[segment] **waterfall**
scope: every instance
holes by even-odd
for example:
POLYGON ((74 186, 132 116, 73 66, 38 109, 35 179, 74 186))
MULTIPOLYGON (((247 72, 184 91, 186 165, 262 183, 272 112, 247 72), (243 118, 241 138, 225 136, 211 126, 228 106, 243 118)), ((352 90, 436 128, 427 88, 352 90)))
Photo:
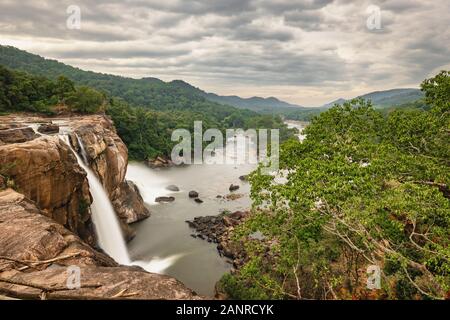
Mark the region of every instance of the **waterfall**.
POLYGON ((131 264, 127 249, 121 230, 119 222, 108 196, 103 186, 97 177, 87 164, 86 160, 87 158, 82 141, 77 135, 77 137, 84 161, 80 157, 73 149, 67 135, 62 135, 61 138, 69 147, 73 152, 77 159, 79 165, 86 171, 90 189, 93 199, 91 206, 92 216, 99 242, 100 247, 120 264, 127 265, 131 264))

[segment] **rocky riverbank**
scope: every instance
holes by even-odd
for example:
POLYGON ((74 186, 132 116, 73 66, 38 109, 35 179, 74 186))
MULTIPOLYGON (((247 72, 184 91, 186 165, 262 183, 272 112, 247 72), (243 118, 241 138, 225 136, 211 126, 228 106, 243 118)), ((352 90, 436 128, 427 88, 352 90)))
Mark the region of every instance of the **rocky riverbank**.
POLYGON ((220 255, 228 258, 230 263, 232 263, 235 268, 238 268, 245 262, 246 256, 243 245, 232 240, 232 235, 235 228, 237 226, 244 221, 249 214, 249 212, 237 211, 233 213, 223 213, 217 216, 196 217, 191 221, 186 221, 191 228, 196 231, 190 236, 218 244, 217 245, 217 249, 220 255))
POLYGON ((85 171, 80 167, 71 149, 56 134, 68 134, 70 143, 78 153, 84 145, 86 161, 98 177, 108 194, 128 240, 134 236, 128 224, 147 218, 150 214, 145 206, 136 186, 125 178, 128 160, 127 148, 118 136, 110 119, 102 115, 85 116, 81 117, 43 118, 30 115, 0 116, 0 191, 0 249, 0 295, 23 298, 88 299, 118 299, 122 298, 143 299, 187 299, 198 298, 193 292, 173 278, 149 273, 138 267, 119 266, 111 258, 97 250, 95 233, 90 210, 92 199, 85 171), (67 268, 71 264, 81 268, 81 289, 67 290, 67 268))

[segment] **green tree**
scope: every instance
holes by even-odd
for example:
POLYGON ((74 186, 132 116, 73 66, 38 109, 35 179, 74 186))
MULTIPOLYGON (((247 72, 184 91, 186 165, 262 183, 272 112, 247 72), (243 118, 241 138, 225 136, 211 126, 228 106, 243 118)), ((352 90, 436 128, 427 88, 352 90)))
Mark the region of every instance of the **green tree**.
POLYGON ((102 110, 106 102, 104 95, 96 90, 85 86, 81 86, 74 91, 68 94, 66 100, 67 105, 74 111, 84 113, 94 113, 98 112, 102 110))

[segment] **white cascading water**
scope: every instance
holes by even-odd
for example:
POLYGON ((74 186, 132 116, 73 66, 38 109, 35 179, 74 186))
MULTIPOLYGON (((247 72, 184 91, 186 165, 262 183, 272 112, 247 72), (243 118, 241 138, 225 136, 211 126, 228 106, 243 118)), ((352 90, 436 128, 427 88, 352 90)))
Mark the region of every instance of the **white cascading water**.
POLYGON ((97 177, 85 162, 87 158, 82 141, 77 137, 82 154, 83 160, 73 149, 67 135, 60 136, 73 152, 80 166, 86 171, 90 189, 93 199, 91 206, 92 216, 98 238, 99 244, 102 249, 120 264, 126 265, 130 265, 131 263, 118 220, 109 198, 103 186, 97 177))
POLYGON ((100 247, 116 261, 123 265, 137 265, 149 272, 162 273, 184 255, 178 254, 163 258, 155 257, 149 261, 131 261, 120 227, 118 220, 109 198, 100 181, 87 164, 87 155, 83 144, 79 136, 76 136, 80 148, 82 159, 72 147, 67 134, 64 134, 59 137, 67 144, 74 154, 80 166, 86 171, 90 189, 93 199, 91 206, 92 216, 96 231, 100 247))

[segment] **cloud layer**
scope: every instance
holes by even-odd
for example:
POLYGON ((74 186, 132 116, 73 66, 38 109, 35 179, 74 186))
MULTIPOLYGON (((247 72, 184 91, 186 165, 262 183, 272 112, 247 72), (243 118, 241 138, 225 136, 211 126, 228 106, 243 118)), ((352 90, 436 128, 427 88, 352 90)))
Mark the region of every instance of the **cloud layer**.
POLYGON ((318 105, 340 97, 347 98, 370 91, 398 87, 417 87, 421 80, 443 68, 450 68, 450 11, 448 0, 439 0, 427 2, 416 0, 381 0, 365 1, 327 0, 193 0, 131 0, 123 1, 53 0, 31 1, 2 0, 0 4, 0 44, 9 44, 86 69, 134 77, 159 77, 164 80, 183 79, 206 90, 222 94, 273 96, 304 105, 318 105), (69 5, 78 5, 81 10, 81 30, 72 30, 66 27, 69 5), (380 7, 381 30, 368 30, 366 23, 372 12, 366 10, 372 5, 380 7))

